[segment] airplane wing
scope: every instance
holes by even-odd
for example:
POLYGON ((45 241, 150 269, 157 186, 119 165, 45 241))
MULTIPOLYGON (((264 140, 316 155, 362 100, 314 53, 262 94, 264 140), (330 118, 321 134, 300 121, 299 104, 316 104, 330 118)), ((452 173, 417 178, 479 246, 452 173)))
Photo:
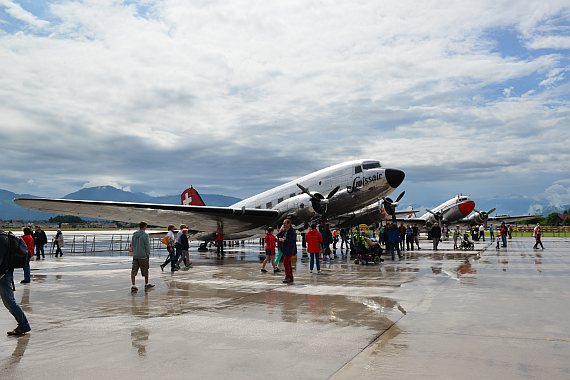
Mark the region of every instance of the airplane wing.
POLYGON ((523 221, 533 219, 540 218, 543 216, 541 215, 521 215, 517 216, 499 216, 489 217, 486 222, 488 223, 491 222, 501 222, 510 223, 519 221, 523 221))
POLYGON ((13 201, 17 204, 24 207, 42 211, 60 214, 88 217, 132 223, 146 222, 150 225, 165 227, 171 224, 179 225, 184 224, 188 225, 190 229, 197 231, 214 232, 222 225, 224 234, 246 231, 272 224, 279 218, 279 211, 267 209, 236 209, 228 207, 196 206, 122 202, 76 200, 37 198, 20 198, 13 201))

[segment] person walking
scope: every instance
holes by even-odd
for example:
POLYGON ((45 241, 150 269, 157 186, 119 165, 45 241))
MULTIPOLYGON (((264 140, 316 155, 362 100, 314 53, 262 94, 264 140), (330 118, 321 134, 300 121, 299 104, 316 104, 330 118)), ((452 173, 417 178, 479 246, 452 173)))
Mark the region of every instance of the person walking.
POLYGON ((507 236, 508 232, 507 227, 505 224, 505 222, 502 222, 501 225, 500 230, 500 234, 502 241, 502 247, 506 248, 507 246, 507 236))
POLYGON ((479 240, 483 240, 481 241, 485 242, 485 228, 484 224, 481 224, 479 227, 479 240))
POLYGON ((411 226, 407 224, 405 232, 406 234, 406 250, 411 251, 409 250, 413 251, 414 249, 414 244, 413 231, 411 226))
POLYGON ((267 271, 265 268, 267 262, 271 262, 273 269, 274 273, 280 272, 279 268, 275 265, 275 258, 276 238, 273 233, 274 229, 273 227, 268 227, 264 238, 265 244, 265 258, 262 263, 261 272, 266 273, 267 271))
POLYGON ((41 226, 37 225, 36 224, 34 235, 33 233, 35 247, 36 249, 36 260, 40 260, 40 254, 42 259, 45 259, 44 245, 47 243, 47 237, 45 233, 41 228, 41 226))
POLYGON ((56 248, 55 257, 57 258, 59 254, 62 258, 63 255, 61 247, 63 247, 64 243, 62 231, 58 229, 56 235, 54 239, 54 244, 56 248))
POLYGON ((332 242, 332 234, 330 230, 329 224, 325 224, 320 226, 321 228, 320 233, 322 236, 323 241, 322 242, 322 252, 323 260, 324 260, 326 256, 330 261, 334 260, 331 256, 331 252, 330 245, 332 242))
POLYGON ((402 222, 399 227, 399 245, 400 251, 404 251, 405 249, 405 242, 406 228, 402 222))
POLYGON ((0 236, 0 296, 5 307, 14 317, 18 324, 15 329, 7 332, 7 335, 12 336, 21 336, 32 330, 25 314, 14 298, 13 285, 13 271, 14 269, 9 262, 10 254, 10 237, 8 233, 2 233, 0 236))
POLYGON ((289 284, 294 282, 293 274, 292 270, 291 257, 294 255, 296 247, 296 232, 294 228, 293 228, 289 219, 284 219, 283 224, 284 232, 283 237, 279 238, 279 240, 282 244, 283 257, 283 261, 285 269, 285 278, 282 282, 289 284))
POLYGON ((316 262, 317 273, 321 273, 320 265, 320 261, 319 254, 323 240, 323 237, 317 229, 316 223, 312 223, 310 229, 306 234, 307 250, 310 256, 310 273, 313 273, 314 263, 316 262))
POLYGON ((418 224, 413 224, 412 229, 413 233, 414 241, 417 246, 417 250, 421 250, 421 248, 419 244, 419 237, 420 233, 419 228, 417 225, 418 224))
POLYGON ((387 232, 386 245, 387 252, 391 253, 393 260, 395 257, 394 251, 396 250, 399 258, 401 258, 400 243, 401 238, 400 237, 400 232, 396 224, 397 223, 393 223, 387 228, 387 232))
POLYGON ((175 236, 174 246, 175 250, 175 255, 176 269, 180 269, 181 258, 182 254, 182 248, 181 239, 184 233, 183 234, 183 229, 188 227, 186 225, 182 224, 181 224, 179 229, 175 236))
POLYGON ((538 222, 533 231, 533 236, 535 239, 535 243, 533 247, 534 249, 538 249, 538 245, 540 244, 541 248, 544 249, 544 247, 541 241, 541 237, 542 233, 540 223, 539 225, 538 222))
POLYGON ((493 224, 490 224, 489 227, 489 233, 491 241, 494 241, 494 228, 493 224))
POLYGON ((440 241, 442 233, 439 224, 434 224, 431 229, 431 234, 433 246, 433 250, 436 251, 438 250, 438 245, 440 241))
POLYGON ((177 271, 175 257, 175 251, 174 247, 175 237, 174 233, 175 225, 171 224, 167 226, 168 231, 165 237, 166 239, 166 245, 168 253, 169 254, 167 258, 164 263, 160 265, 161 271, 163 271, 165 266, 169 263, 171 264, 171 272, 177 271))
POLYGON ((33 258, 34 252, 34 240, 32 231, 30 227, 25 227, 23 230, 24 235, 22 236, 22 240, 25 242, 28 252, 26 263, 23 269, 24 273, 24 279, 19 283, 26 284, 31 282, 31 275, 30 260, 32 256, 33 258))
POLYGON ((461 236, 461 232, 458 224, 456 227, 454 231, 453 232, 453 236, 454 246, 453 248, 454 250, 459 249, 458 241, 460 236, 461 236))
POLYGON ((141 273, 144 278, 144 288, 147 290, 154 287, 154 285, 149 283, 149 268, 150 246, 150 240, 148 234, 146 233, 147 223, 143 221, 139 223, 139 230, 134 233, 132 237, 132 248, 133 256, 131 274, 131 291, 135 292, 138 290, 135 283, 135 279, 140 268, 141 273))
POLYGON ((339 239, 338 236, 338 231, 337 229, 333 229, 332 234, 333 250, 335 255, 336 255, 337 245, 339 239))
POLYGON ((192 264, 190 260, 189 249, 189 241, 188 237, 189 231, 186 227, 182 229, 182 234, 180 238, 181 254, 181 256, 179 260, 178 265, 182 262, 183 262, 185 267, 182 269, 187 270, 191 267, 192 264))
POLYGON ((223 234, 221 230, 219 230, 215 233, 216 251, 217 255, 223 257, 224 255, 224 239, 223 234))
POLYGON ((341 252, 343 249, 343 247, 346 243, 346 249, 349 250, 349 246, 348 235, 346 228, 341 228, 340 232, 341 244, 341 252))

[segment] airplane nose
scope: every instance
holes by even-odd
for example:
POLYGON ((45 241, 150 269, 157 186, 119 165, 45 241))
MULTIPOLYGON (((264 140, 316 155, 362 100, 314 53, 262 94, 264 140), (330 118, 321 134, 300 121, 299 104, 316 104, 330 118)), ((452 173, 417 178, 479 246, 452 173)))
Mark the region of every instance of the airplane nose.
POLYGON ((472 201, 468 201, 458 205, 459 211, 465 216, 466 216, 472 212, 475 206, 475 203, 472 201))
POLYGON ((396 169, 386 169, 385 172, 385 176, 388 183, 392 188, 397 188, 403 181, 405 177, 405 173, 403 171, 396 169))

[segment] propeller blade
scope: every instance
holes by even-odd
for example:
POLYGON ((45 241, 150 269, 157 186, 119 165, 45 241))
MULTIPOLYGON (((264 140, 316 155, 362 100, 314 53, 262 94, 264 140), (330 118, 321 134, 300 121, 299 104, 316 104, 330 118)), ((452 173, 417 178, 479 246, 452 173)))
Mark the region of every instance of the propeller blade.
POLYGON ((340 186, 335 187, 327 196, 326 199, 330 199, 331 198, 337 193, 340 188, 340 186))
POLYGON ((426 209, 426 211, 434 215, 435 217, 436 215, 437 214, 429 209, 426 209))
POLYGON ((475 209, 473 209, 474 212, 478 214, 482 213, 478 210, 476 209, 475 209))
POLYGON ((397 197, 395 202, 397 203, 398 202, 401 200, 405 193, 405 191, 402 191, 402 193, 399 193, 401 194, 397 197))
POLYGON ((489 214, 490 214, 496 210, 496 208, 493 208, 486 213, 489 214))
POLYGON ((306 188, 300 184, 297 184, 297 186, 301 189, 303 193, 305 193, 310 196, 312 197, 312 196, 307 188, 306 188))

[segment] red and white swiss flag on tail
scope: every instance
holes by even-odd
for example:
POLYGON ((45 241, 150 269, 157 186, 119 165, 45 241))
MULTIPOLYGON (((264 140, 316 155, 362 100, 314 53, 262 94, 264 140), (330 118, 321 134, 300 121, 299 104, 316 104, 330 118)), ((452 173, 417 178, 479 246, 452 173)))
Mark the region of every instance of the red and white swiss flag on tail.
POLYGON ((196 190, 191 186, 192 187, 188 188, 182 192, 181 197, 181 204, 184 205, 201 206, 205 206, 204 202, 196 190))

